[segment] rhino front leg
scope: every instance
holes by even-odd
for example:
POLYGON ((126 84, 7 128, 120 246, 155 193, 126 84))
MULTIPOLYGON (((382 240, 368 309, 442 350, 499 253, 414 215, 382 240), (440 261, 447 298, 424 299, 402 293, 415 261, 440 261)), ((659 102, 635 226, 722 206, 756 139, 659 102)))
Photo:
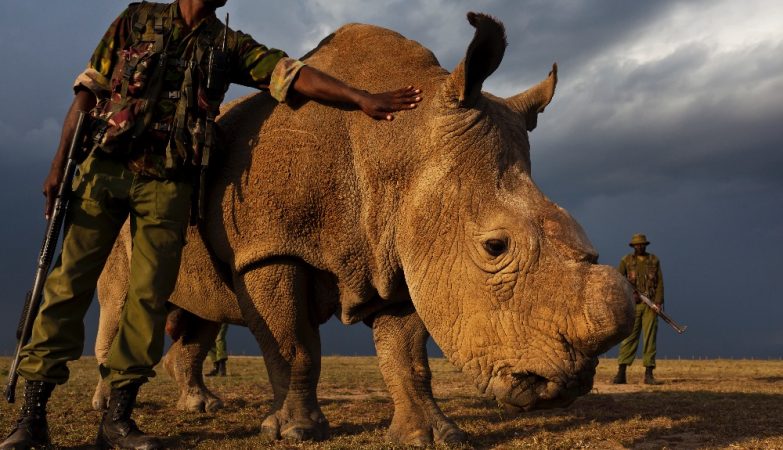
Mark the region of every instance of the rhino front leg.
POLYGON ((262 422, 262 432, 270 439, 288 439, 298 441, 327 439, 329 431, 328 423, 319 406, 316 392, 320 371, 320 338, 317 324, 311 317, 309 305, 309 270, 298 261, 280 258, 268 263, 262 263, 245 273, 238 275, 235 284, 240 307, 247 324, 261 347, 274 395, 272 410, 262 422))
POLYGON ((194 412, 213 412, 223 407, 223 402, 207 388, 204 382, 202 369, 204 360, 215 339, 220 327, 219 323, 206 320, 196 316, 182 309, 177 309, 168 316, 167 328, 181 330, 162 361, 165 368, 171 377, 176 380, 180 390, 180 395, 177 402, 177 409, 194 412))
POLYGON ((466 434, 444 415, 433 398, 431 384, 431 373, 426 352, 426 343, 429 335, 424 325, 411 304, 390 307, 378 313, 374 318, 372 324, 373 334, 381 372, 394 402, 394 415, 388 433, 389 439, 395 443, 406 445, 427 446, 434 442, 452 444, 467 442, 466 434))

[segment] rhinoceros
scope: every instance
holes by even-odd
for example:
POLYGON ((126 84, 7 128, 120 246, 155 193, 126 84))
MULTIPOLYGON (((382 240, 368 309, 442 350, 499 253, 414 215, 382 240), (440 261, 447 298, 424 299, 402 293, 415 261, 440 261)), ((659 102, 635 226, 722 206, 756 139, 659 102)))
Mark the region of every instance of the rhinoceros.
MULTIPOLYGON (((188 327, 173 345, 163 362, 181 385, 180 408, 215 410, 221 403, 203 384, 201 366, 221 321, 249 327, 262 349, 274 394, 273 406, 260 427, 271 438, 320 439, 328 437, 328 423, 320 409, 316 392, 320 369, 319 326, 335 314, 344 324, 367 323, 372 329, 380 368, 395 407, 387 436, 396 443, 463 442, 465 434, 441 412, 431 393, 431 377, 425 345, 430 335, 448 359, 472 380, 480 391, 513 411, 565 406, 591 389, 598 356, 628 334, 633 314, 630 285, 611 267, 597 264, 597 253, 579 224, 563 209, 543 195, 532 179, 528 135, 555 93, 557 66, 535 87, 507 99, 481 91, 484 80, 499 66, 506 47, 505 27, 491 16, 469 13, 468 20, 477 29, 463 61, 449 74, 429 50, 393 31, 361 23, 342 26, 303 58, 305 62, 356 86, 379 92, 413 82, 425 95, 418 108, 399 114, 393 122, 377 121, 348 108, 301 99, 279 106, 264 92, 228 104, 218 121, 226 141, 209 174, 205 222, 189 229, 176 289, 170 301, 189 313, 188 327)), ((130 242, 127 229, 120 235, 99 284, 101 321, 96 351, 99 361, 106 358, 127 287, 130 242)), ((95 397, 96 406, 103 401, 100 386, 95 397)))

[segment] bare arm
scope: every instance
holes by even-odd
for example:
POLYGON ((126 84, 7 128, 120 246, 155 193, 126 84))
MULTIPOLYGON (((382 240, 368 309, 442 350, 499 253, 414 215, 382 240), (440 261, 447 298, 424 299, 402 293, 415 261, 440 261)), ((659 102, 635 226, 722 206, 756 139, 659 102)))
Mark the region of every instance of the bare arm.
POLYGON ((60 141, 52 161, 50 171, 44 182, 43 189, 43 193, 46 197, 45 208, 45 218, 48 220, 52 210, 60 181, 61 182, 66 161, 68 147, 75 131, 78 114, 77 111, 89 111, 96 105, 96 97, 89 91, 85 89, 80 89, 76 94, 64 120, 60 141))
POLYGON ((394 91, 373 94, 352 87, 332 77, 327 74, 309 66, 304 66, 300 71, 292 87, 299 93, 308 97, 319 100, 352 104, 358 106, 364 113, 376 119, 392 120, 394 112, 415 108, 417 103, 421 101, 421 91, 410 86, 394 91))

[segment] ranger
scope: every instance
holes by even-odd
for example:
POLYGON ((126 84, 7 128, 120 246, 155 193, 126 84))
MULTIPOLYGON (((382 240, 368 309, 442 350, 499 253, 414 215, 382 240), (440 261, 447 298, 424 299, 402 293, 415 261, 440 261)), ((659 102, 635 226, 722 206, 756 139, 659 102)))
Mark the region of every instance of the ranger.
POLYGON ((213 362, 213 367, 211 371, 205 374, 205 376, 210 377, 218 376, 225 377, 227 374, 226 366, 228 357, 227 352, 227 345, 226 338, 228 326, 227 322, 221 325, 215 340, 214 344, 208 353, 208 358, 213 362))
POLYGON ((623 257, 619 265, 618 269, 634 287, 634 295, 636 299, 635 321, 632 333, 621 343, 618 361, 618 372, 612 381, 615 384, 626 384, 626 368, 634 361, 638 347, 640 336, 643 332, 643 364, 645 368, 645 374, 644 383, 649 384, 660 384, 654 377, 653 372, 655 365, 658 311, 662 310, 664 299, 664 289, 663 278, 659 259, 653 254, 646 252, 646 248, 649 244, 645 234, 633 234, 629 245, 634 248, 634 252, 623 257), (639 294, 644 295, 653 301, 653 307, 649 306, 639 299, 639 294))
POLYGON ((268 91, 281 103, 295 95, 356 107, 375 119, 393 120, 392 112, 414 108, 422 95, 412 85, 392 92, 372 94, 349 86, 274 49, 263 46, 242 32, 232 30, 216 18, 215 11, 227 0, 179 0, 171 4, 133 3, 113 22, 92 55, 86 70, 75 80, 75 97, 64 121, 61 140, 43 188, 46 199, 45 216, 51 214, 54 198, 63 173, 67 144, 72 139, 79 111, 90 111, 93 119, 92 147, 77 176, 67 218, 61 254, 45 284, 43 299, 17 372, 26 381, 20 419, 0 449, 26 449, 50 446, 45 405, 56 384, 66 383, 69 374, 67 362, 81 357, 84 335, 83 318, 91 302, 99 276, 122 224, 130 217, 133 246, 127 300, 107 362, 98 369, 111 388, 109 405, 99 426, 97 443, 100 448, 112 447, 153 449, 162 447, 161 441, 140 431, 131 417, 139 387, 155 374, 153 368, 162 356, 167 299, 173 290, 179 268, 184 231, 189 221, 194 183, 215 147, 214 117, 230 81, 268 91))

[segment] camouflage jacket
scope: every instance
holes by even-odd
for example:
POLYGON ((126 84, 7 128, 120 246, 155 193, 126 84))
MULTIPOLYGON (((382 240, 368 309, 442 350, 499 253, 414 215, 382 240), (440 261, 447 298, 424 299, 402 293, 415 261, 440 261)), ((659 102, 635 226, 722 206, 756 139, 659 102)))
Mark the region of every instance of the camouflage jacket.
POLYGON ((623 257, 618 267, 619 272, 624 275, 637 291, 645 295, 657 304, 663 304, 664 298, 664 286, 662 273, 659 260, 655 255, 649 253, 642 257, 637 257, 632 253, 623 257))
POLYGON ((138 173, 157 178, 171 178, 181 176, 191 164, 201 164, 202 152, 212 146, 205 125, 208 113, 215 115, 227 87, 227 82, 217 101, 205 95, 209 48, 220 48, 226 33, 228 63, 225 69, 226 81, 269 91, 274 98, 283 103, 294 78, 304 64, 288 57, 283 51, 264 47, 247 34, 229 29, 213 13, 189 30, 182 17, 177 3, 161 4, 143 2, 131 4, 111 25, 95 50, 85 70, 76 79, 74 89, 87 89, 96 95, 98 103, 92 114, 97 124, 95 135, 96 148, 126 160, 129 168, 138 173))

